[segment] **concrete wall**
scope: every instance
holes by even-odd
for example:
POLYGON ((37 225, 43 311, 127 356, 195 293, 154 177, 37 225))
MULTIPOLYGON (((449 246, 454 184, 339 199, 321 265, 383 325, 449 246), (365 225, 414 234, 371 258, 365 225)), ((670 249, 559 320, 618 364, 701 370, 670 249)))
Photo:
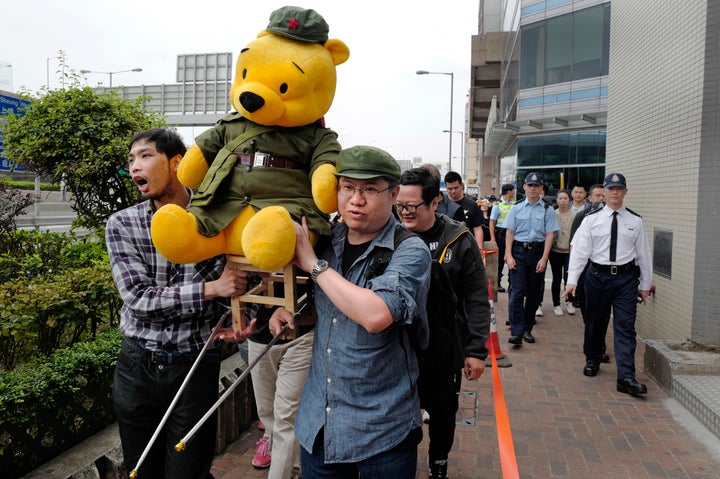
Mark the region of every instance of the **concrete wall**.
POLYGON ((638 307, 638 333, 645 338, 692 339, 699 342, 718 343, 720 339, 711 311, 717 309, 713 296, 719 280, 718 253, 711 231, 718 232, 717 202, 708 197, 708 192, 717 198, 720 165, 712 158, 717 156, 718 122, 708 123, 708 116, 717 116, 717 58, 708 63, 708 56, 717 57, 717 34, 707 35, 707 0, 613 0, 612 5, 606 172, 624 172, 629 183, 625 205, 643 215, 652 248, 655 230, 672 231, 671 280, 655 274, 657 293, 647 305, 638 307), (714 321, 716 334, 707 336, 708 326, 714 321))

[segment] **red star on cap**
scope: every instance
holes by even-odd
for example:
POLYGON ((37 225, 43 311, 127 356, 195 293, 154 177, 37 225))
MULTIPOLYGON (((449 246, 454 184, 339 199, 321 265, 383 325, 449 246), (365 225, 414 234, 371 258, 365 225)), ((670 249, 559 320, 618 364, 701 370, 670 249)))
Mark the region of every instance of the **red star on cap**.
POLYGON ((300 26, 300 22, 295 18, 292 18, 288 20, 288 25, 286 26, 292 30, 298 30, 296 29, 300 26))

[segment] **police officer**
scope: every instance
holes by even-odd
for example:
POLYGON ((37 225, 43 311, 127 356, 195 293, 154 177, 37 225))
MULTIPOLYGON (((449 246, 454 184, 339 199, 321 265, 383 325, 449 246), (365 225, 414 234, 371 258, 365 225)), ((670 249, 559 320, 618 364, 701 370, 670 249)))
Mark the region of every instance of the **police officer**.
POLYGON ((636 334, 635 327, 638 289, 643 302, 648 296, 651 284, 652 270, 648 239, 641 216, 622 206, 627 193, 626 180, 622 174, 613 173, 606 176, 604 184, 606 206, 590 214, 583 220, 572 241, 568 279, 565 293, 566 297, 575 293, 578 279, 585 265, 590 262, 584 278, 586 330, 584 348, 586 363, 582 373, 587 376, 597 375, 602 357, 604 340, 608 326, 609 310, 613 307, 614 345, 617 368, 617 391, 633 395, 646 394, 647 386, 636 381, 634 357, 636 346, 636 334))
POLYGON ((504 259, 506 251, 505 244, 506 237, 505 232, 504 223, 511 208, 515 203, 514 195, 515 193, 515 188, 514 184, 509 183, 501 185, 501 198, 494 203, 490 215, 490 241, 497 243, 499 252, 498 259, 497 292, 505 292, 501 285, 502 276, 505 263, 504 259))
POLYGON ((516 346, 522 346, 522 342, 534 343, 535 339, 532 333, 535 312, 541 300, 538 296, 540 283, 543 279, 553 241, 554 232, 559 229, 559 223, 549 204, 541 200, 543 180, 539 173, 528 173, 523 186, 526 196, 524 200, 512 206, 504 223, 506 231, 506 248, 505 261, 508 266, 511 286, 510 290, 508 308, 511 335, 508 342, 516 346))

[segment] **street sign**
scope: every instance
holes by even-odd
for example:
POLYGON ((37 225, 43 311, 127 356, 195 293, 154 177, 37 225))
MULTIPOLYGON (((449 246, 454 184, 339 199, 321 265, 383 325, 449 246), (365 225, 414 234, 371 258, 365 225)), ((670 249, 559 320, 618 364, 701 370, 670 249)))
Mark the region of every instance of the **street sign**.
MULTIPOLYGON (((30 104, 30 102, 14 95, 8 92, 0 91, 0 121, 2 121, 2 116, 8 113, 18 113, 23 108, 30 104)), ((17 166, 14 169, 12 162, 5 157, 4 152, 3 143, 4 139, 1 133, 0 136, 0 171, 9 171, 13 170, 18 172, 25 171, 23 167, 17 166)))

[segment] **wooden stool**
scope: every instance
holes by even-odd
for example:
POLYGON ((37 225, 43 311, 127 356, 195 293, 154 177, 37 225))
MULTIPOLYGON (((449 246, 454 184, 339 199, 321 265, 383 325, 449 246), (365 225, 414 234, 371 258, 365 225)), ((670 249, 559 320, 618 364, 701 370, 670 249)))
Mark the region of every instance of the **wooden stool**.
MULTIPOLYGON (((247 325, 243 306, 245 302, 285 307, 293 315, 307 299, 307 293, 297 298, 297 284, 304 284, 309 280, 309 276, 298 276, 296 267, 291 262, 280 269, 271 271, 259 269, 250 263, 244 256, 234 255, 226 255, 229 268, 235 270, 240 270, 257 273, 261 278, 261 282, 243 295, 231 297, 233 330, 242 331, 247 325), (281 281, 284 285, 284 297, 275 297, 275 285, 281 281)), ((290 329, 287 338, 295 339, 296 331, 290 329)))

